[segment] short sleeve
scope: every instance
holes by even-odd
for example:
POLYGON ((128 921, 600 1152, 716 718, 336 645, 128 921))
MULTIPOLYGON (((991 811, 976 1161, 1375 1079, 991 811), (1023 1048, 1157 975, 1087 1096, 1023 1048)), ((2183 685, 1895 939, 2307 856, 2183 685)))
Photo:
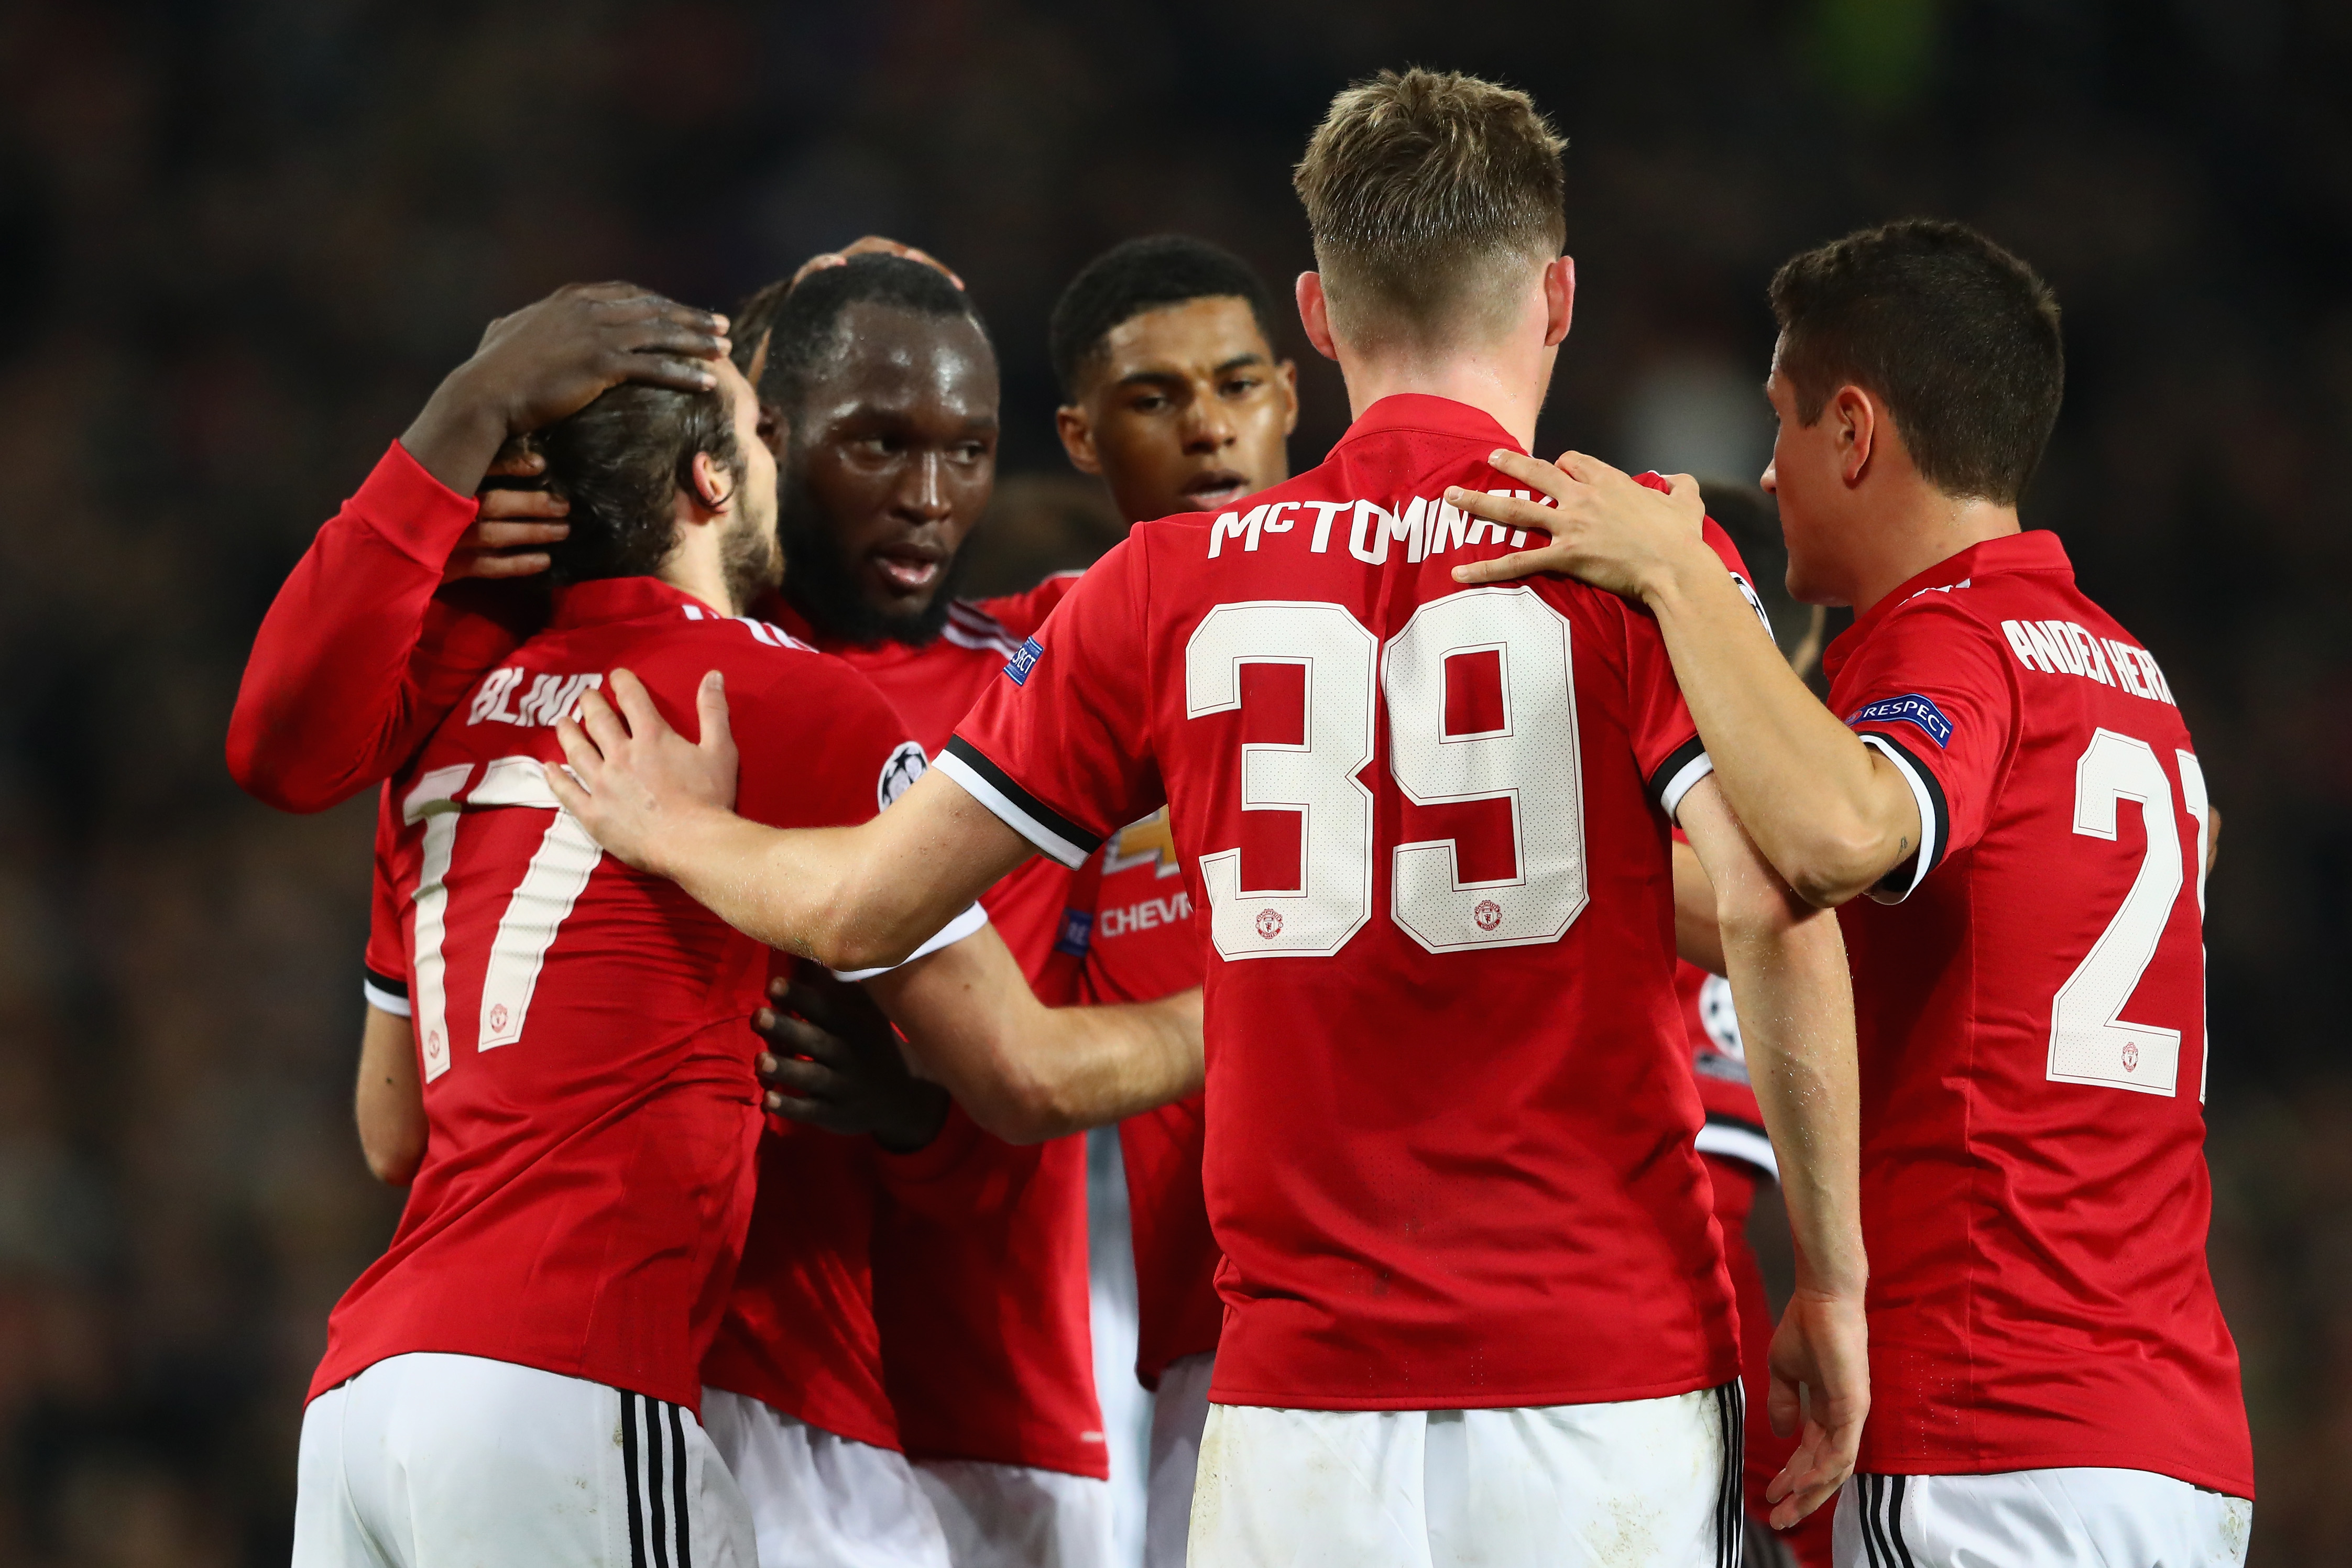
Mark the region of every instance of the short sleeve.
POLYGON ((367 1004, 382 1011, 403 1017, 412 1016, 408 980, 409 969, 402 925, 401 906, 392 862, 399 827, 388 782, 380 790, 373 867, 370 929, 365 951, 362 992, 367 1004))
POLYGON ((1948 855, 1971 847, 1983 833, 1994 787, 2007 754, 2015 715, 2015 692, 1995 633, 1940 592, 1928 592, 1898 608, 1875 628, 1840 670, 1831 700, 1840 717, 1903 775, 1917 803, 1923 839, 1916 852, 1871 892, 1881 902, 1900 902, 1948 855))
POLYGON ((1130 537, 1086 574, 988 686, 935 764, 1049 857, 1075 869, 1118 826, 1150 814, 1163 802, 1150 741, 1150 684, 1147 660, 1148 559, 1139 541, 1130 537))

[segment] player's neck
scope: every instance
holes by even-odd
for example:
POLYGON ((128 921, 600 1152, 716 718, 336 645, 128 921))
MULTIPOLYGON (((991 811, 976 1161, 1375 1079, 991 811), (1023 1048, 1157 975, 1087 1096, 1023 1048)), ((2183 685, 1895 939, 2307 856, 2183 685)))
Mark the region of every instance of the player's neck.
POLYGON ((1370 407, 1386 397, 1405 393, 1442 397, 1489 413, 1523 449, 1531 450, 1538 416, 1547 390, 1553 354, 1549 349, 1540 355, 1540 366, 1527 362, 1530 356, 1504 350, 1467 353, 1439 360, 1405 355, 1360 355, 1342 350, 1339 363, 1349 398, 1351 419, 1360 419, 1370 407))
POLYGON ((1976 498, 1954 497, 1923 483, 1906 486, 1863 517, 1859 534, 1878 545, 1868 559, 1859 562, 1850 599, 1856 614, 1864 614, 1901 584, 1980 542, 2021 532, 2021 525, 2015 507, 1976 498))
POLYGON ((660 580, 697 600, 724 618, 742 615, 745 607, 736 603, 716 548, 698 549, 699 538, 689 538, 674 550, 656 573, 660 580))

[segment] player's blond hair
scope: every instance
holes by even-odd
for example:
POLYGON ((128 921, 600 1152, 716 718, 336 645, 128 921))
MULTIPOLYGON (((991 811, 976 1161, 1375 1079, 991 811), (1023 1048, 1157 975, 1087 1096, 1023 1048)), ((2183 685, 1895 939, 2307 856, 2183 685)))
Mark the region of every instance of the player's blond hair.
POLYGON ((1506 325, 1529 266, 1559 255, 1565 235, 1562 140, 1526 93, 1464 73, 1414 69, 1382 72, 1339 93, 1295 170, 1294 185, 1305 207, 1334 329, 1351 341, 1436 345, 1452 336, 1506 325))

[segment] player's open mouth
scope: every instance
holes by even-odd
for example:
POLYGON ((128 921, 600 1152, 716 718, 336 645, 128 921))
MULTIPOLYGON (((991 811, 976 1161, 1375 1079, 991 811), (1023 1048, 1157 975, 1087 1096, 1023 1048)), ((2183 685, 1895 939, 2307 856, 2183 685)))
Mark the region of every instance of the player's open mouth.
POLYGON ((891 586, 902 591, 919 591, 933 585, 940 575, 944 563, 940 558, 929 552, 908 549, 875 552, 870 558, 876 569, 891 586))
POLYGON ((1206 509, 1223 506, 1249 493, 1250 486, 1246 477, 1230 470, 1217 470, 1196 476, 1183 486, 1181 492, 1197 507, 1206 509))

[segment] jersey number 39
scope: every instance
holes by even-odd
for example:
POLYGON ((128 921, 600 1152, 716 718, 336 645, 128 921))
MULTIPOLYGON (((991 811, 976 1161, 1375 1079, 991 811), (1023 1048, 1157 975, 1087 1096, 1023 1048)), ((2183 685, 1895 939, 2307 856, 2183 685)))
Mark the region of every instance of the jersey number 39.
POLYGON ((1568 622, 1527 586, 1466 590, 1423 604, 1385 647, 1343 606, 1319 601, 1248 601, 1217 606, 1197 626, 1186 650, 1187 717, 1239 711, 1244 664, 1301 666, 1305 726, 1297 742, 1247 742, 1241 747, 1240 810, 1295 813, 1300 820, 1297 886, 1243 890, 1239 848, 1202 854, 1200 863, 1215 947, 1225 959, 1336 955, 1370 920, 1373 904, 1374 794, 1358 776, 1374 759, 1376 710, 1384 697, 1391 728, 1390 770, 1400 791, 1417 806, 1494 800, 1508 802, 1515 873, 1493 881, 1463 881, 1453 839, 1398 844, 1391 853, 1391 915, 1397 925, 1432 953, 1543 944, 1561 938, 1588 903, 1577 725, 1568 622), (1446 732, 1446 662, 1467 655, 1492 655, 1501 681, 1501 719, 1492 728, 1446 732))

